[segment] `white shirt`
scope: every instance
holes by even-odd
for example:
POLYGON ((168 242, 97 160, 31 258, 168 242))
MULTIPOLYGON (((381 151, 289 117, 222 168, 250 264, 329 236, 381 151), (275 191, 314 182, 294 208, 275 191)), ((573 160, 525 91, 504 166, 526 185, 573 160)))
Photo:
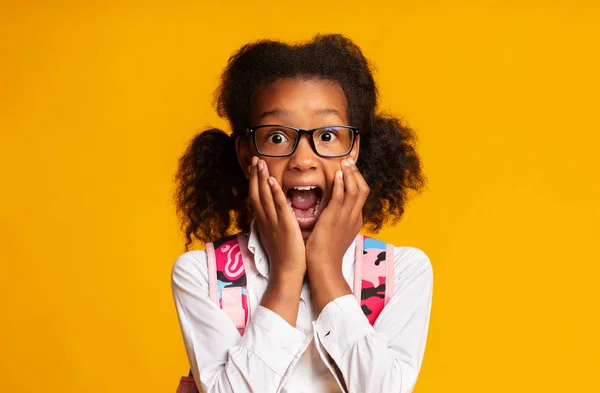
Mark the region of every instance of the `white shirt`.
MULTIPOLYGON (((274 393, 343 392, 343 385, 339 382, 330 357, 340 369, 349 393, 407 393, 413 390, 423 359, 431 307, 433 276, 430 261, 425 252, 413 247, 395 247, 394 258, 394 293, 391 301, 386 305, 372 327, 353 295, 342 296, 332 301, 317 316, 312 304, 309 287, 306 282, 302 290, 296 328, 290 325, 276 313, 260 305, 260 301, 267 287, 269 278, 269 264, 267 256, 261 245, 253 221, 247 245, 254 258, 254 268, 246 271, 250 316, 245 332, 241 337, 231 320, 209 297, 207 258, 204 250, 187 251, 176 259, 172 272, 172 290, 186 350, 196 383, 201 392, 212 393, 274 393)), ((343 274, 351 289, 354 278, 355 242, 353 242, 343 257, 343 274)))

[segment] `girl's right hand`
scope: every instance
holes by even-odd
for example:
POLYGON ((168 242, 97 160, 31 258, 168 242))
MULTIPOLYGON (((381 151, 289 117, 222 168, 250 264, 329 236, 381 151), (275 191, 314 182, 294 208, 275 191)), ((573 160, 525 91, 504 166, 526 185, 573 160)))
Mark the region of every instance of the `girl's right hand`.
POLYGON ((270 177, 266 162, 253 156, 250 170, 249 189, 249 196, 254 212, 261 242, 267 253, 270 263, 270 278, 277 280, 303 280, 306 272, 306 265, 305 246, 299 225, 287 202, 286 196, 275 178, 270 177))

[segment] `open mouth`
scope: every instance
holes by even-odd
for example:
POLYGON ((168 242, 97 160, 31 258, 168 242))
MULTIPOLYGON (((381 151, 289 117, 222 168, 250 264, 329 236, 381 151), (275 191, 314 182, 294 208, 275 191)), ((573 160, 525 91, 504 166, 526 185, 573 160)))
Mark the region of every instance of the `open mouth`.
POLYGON ((316 222, 321 211, 322 190, 317 186, 296 186, 289 189, 286 194, 287 200, 289 205, 301 227, 302 228, 308 228, 313 226, 316 222))

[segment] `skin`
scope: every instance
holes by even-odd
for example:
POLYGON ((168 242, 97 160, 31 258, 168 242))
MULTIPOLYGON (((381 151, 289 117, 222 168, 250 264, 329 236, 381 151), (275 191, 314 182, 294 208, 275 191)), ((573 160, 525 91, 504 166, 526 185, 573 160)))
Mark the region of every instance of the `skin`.
MULTIPOLYGON (((259 235, 270 261, 270 281, 260 304, 277 313, 291 325, 295 327, 303 280, 307 277, 316 309, 319 313, 332 300, 352 292, 342 274, 342 257, 362 227, 362 208, 369 193, 369 187, 355 165, 359 153, 360 141, 357 137, 353 150, 347 156, 336 158, 321 158, 313 151, 307 136, 303 135, 294 154, 288 157, 268 157, 260 156, 249 139, 237 139, 236 148, 239 162, 249 180, 249 197, 255 213, 259 235), (292 185, 318 185, 322 191, 321 212, 315 224, 301 227, 287 203, 285 193, 292 185)), ((347 104, 343 91, 337 83, 319 79, 280 79, 259 90, 254 96, 251 104, 250 123, 254 126, 265 124, 278 124, 307 129, 330 125, 348 125, 347 104)))

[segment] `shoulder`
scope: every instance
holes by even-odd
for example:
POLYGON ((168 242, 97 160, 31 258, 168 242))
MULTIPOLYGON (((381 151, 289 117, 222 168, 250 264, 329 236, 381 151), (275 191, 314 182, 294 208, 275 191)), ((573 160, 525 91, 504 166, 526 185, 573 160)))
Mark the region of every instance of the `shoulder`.
POLYGON ((408 246, 394 246, 394 269, 395 281, 404 281, 419 277, 426 282, 431 283, 433 280, 433 271, 430 259, 426 253, 419 248, 408 246))
POLYGON ((192 250, 184 253, 177 257, 172 267, 171 278, 173 289, 180 288, 184 288, 191 285, 194 286, 207 287, 208 283, 208 272, 206 251, 202 250, 192 250))

